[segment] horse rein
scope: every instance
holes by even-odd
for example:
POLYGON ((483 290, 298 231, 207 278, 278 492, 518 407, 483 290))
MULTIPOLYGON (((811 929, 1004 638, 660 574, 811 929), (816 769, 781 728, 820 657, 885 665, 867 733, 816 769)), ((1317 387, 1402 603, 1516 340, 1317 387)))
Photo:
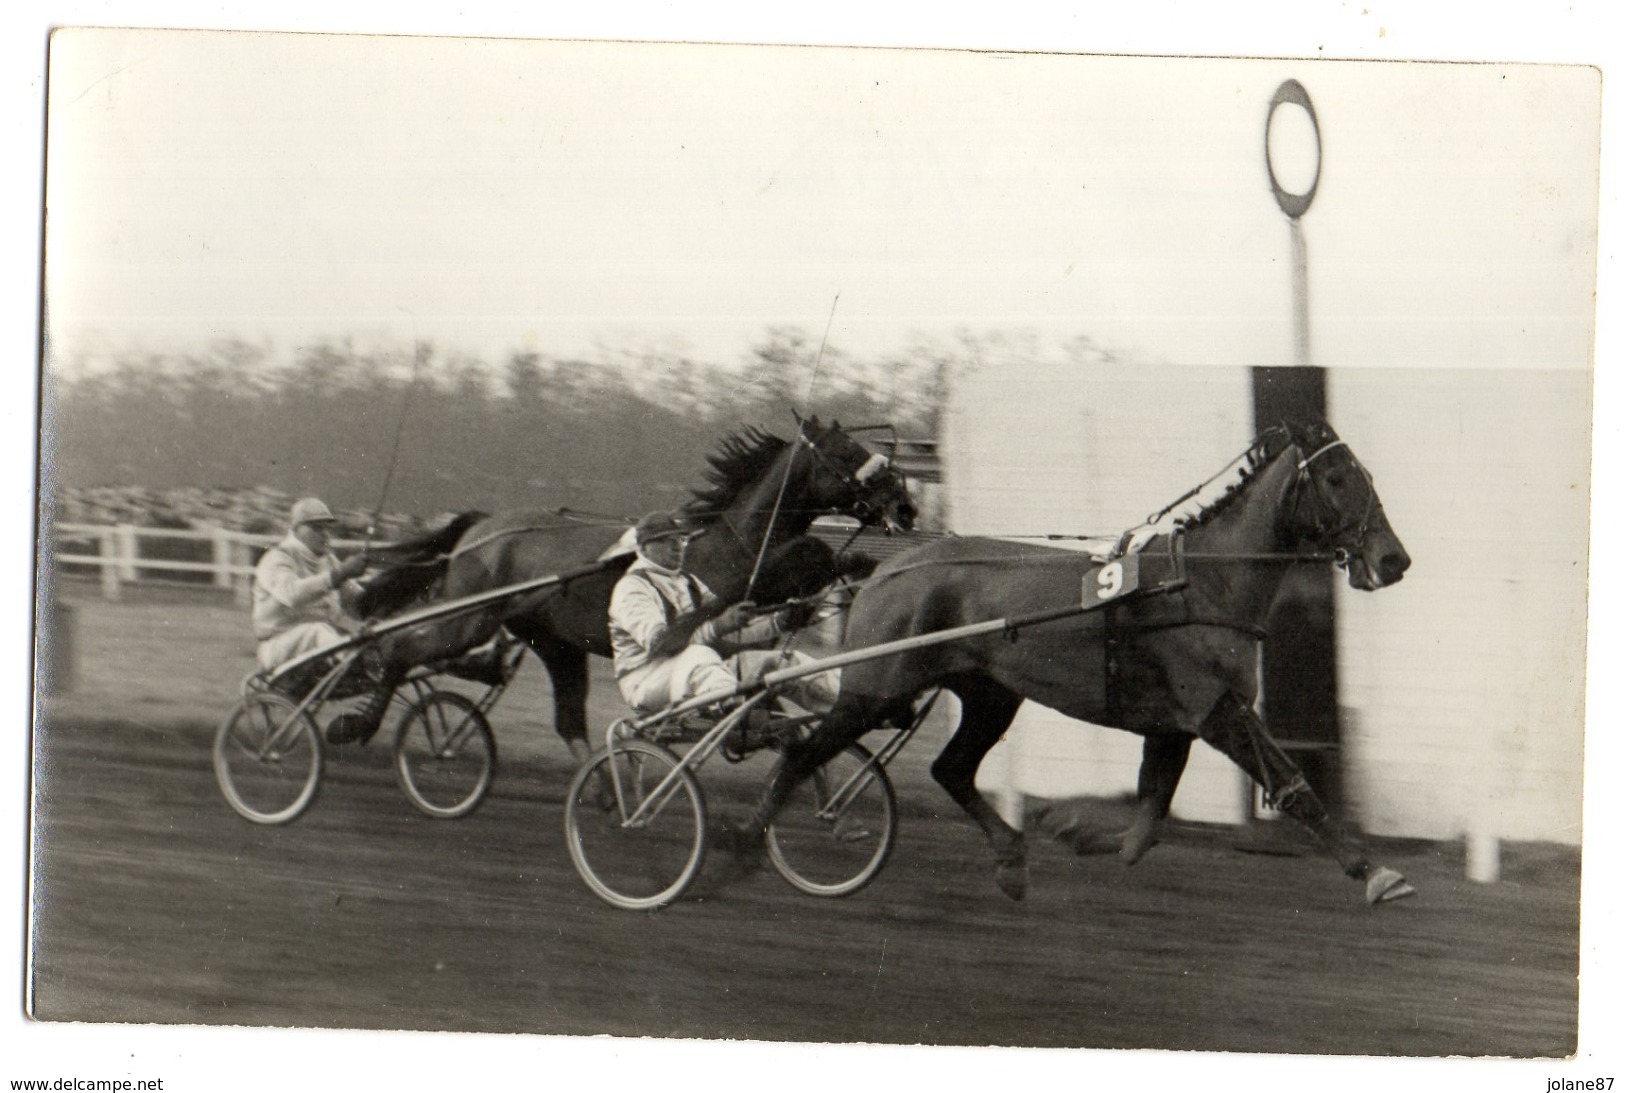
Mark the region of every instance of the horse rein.
POLYGON ((1321 455, 1330 450, 1339 447, 1346 447, 1346 441, 1338 439, 1323 446, 1299 462, 1297 468, 1300 472, 1305 471, 1311 463, 1321 455))

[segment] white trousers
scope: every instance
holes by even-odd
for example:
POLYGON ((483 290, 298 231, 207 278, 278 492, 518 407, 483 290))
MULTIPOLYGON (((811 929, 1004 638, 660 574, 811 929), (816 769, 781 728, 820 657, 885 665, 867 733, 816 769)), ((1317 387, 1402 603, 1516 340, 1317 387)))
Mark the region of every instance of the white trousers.
MULTIPOLYGON (((795 651, 745 650, 725 658, 709 645, 691 645, 676 655, 648 663, 619 678, 617 683, 627 703, 641 714, 647 715, 701 694, 731 687, 742 679, 755 681, 771 671, 812 662, 812 658, 795 651)), ((839 694, 840 676, 839 668, 795 680, 781 690, 789 699, 810 712, 826 712, 839 694)))
POLYGON ((343 640, 347 635, 331 624, 323 621, 315 621, 298 624, 259 642, 256 652, 256 658, 261 670, 270 671, 308 652, 343 640))

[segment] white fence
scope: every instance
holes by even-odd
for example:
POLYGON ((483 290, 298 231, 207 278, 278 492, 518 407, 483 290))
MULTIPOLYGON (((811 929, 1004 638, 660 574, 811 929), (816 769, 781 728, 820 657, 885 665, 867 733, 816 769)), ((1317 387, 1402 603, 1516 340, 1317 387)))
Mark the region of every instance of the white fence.
MULTIPOLYGON (((166 529, 121 525, 69 524, 54 525, 54 561, 58 576, 70 575, 80 569, 97 572, 104 598, 117 601, 125 584, 159 582, 179 574, 205 574, 211 587, 233 591, 238 601, 246 606, 256 555, 279 540, 279 536, 246 534, 222 528, 200 529, 166 529), (208 559, 179 559, 153 556, 142 549, 145 544, 166 541, 210 544, 207 550, 196 550, 208 559)), ((361 540, 337 540, 332 545, 339 550, 363 547, 361 540)))

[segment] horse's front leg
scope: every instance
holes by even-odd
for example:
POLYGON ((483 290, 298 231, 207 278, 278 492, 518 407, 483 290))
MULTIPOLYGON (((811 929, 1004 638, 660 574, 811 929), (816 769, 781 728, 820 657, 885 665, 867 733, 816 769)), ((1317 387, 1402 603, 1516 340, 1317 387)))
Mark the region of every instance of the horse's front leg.
POLYGON ((1251 706, 1232 693, 1221 699, 1199 729, 1201 737, 1240 766, 1263 790, 1269 803, 1308 829, 1337 862, 1347 876, 1365 883, 1367 902, 1376 904, 1410 896, 1415 891, 1395 869, 1371 864, 1362 846, 1329 814, 1295 762, 1274 741, 1251 706))
POLYGON ((340 715, 327 725, 326 738, 332 744, 364 744, 377 733, 389 709, 393 696, 411 670, 421 664, 447 657, 488 639, 495 630, 495 624, 482 616, 435 621, 377 638, 362 651, 361 666, 368 674, 372 685, 370 697, 361 710, 340 715))
POLYGON ((816 771, 864 734, 871 725, 868 706, 851 695, 842 695, 807 739, 787 744, 782 758, 773 771, 754 815, 745 822, 727 821, 719 827, 717 841, 725 849, 753 866, 759 863, 764 848, 766 831, 796 788, 816 771))

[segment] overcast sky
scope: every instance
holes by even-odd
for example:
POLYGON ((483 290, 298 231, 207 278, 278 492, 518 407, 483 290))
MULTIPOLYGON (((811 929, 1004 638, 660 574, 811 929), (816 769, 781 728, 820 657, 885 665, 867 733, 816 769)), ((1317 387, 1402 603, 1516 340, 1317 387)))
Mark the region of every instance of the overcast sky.
MULTIPOLYGON (((514 349, 589 356, 598 346, 673 347, 714 361, 734 361, 773 323, 820 334, 839 293, 830 344, 869 355, 965 330, 1036 329, 1052 343, 1078 335, 1175 364, 1291 362, 1289 229, 1269 190, 1263 151, 1268 102, 1283 78, 1299 78, 1311 95, 1324 137, 1320 189, 1306 218, 1315 362, 1328 365, 1588 366, 1595 254, 1600 76, 1587 68, 1124 58, 822 48, 650 45, 99 30, 60 33, 51 51, 47 264, 51 339, 64 359, 137 345, 166 349, 233 335, 291 345, 331 336, 407 345, 415 336, 498 360, 514 349)), ((1300 109, 1284 108, 1275 146, 1296 187, 1313 179, 1312 131, 1300 109)))

